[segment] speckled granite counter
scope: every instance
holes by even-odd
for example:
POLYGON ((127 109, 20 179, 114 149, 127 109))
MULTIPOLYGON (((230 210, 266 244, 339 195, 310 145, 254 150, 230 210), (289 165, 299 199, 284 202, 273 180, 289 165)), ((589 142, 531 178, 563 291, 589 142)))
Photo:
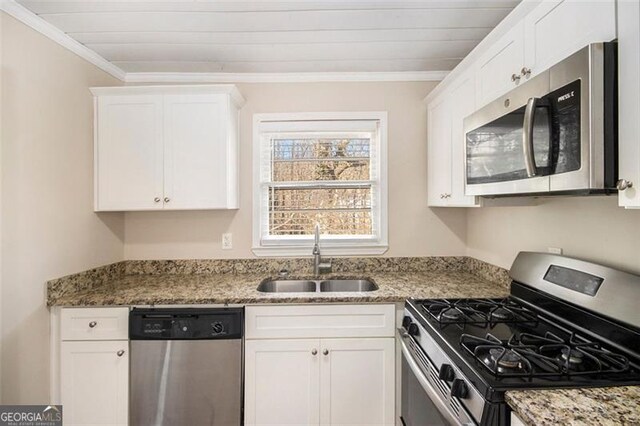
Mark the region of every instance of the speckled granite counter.
MULTIPOLYGON (((73 306, 200 304, 306 303, 333 302, 366 303, 401 302, 410 297, 424 298, 459 297, 502 297, 508 295, 508 289, 466 272, 415 272, 411 273, 367 273, 357 276, 371 279, 379 286, 379 290, 368 292, 286 293, 261 293, 256 290, 257 285, 264 279, 265 275, 253 274, 127 275, 95 287, 66 294, 48 301, 50 305, 73 306)), ((337 277, 350 278, 342 274, 331 274, 322 278, 337 277)))
POLYGON ((264 259, 157 261, 126 261, 54 280, 48 283, 47 306, 165 305, 174 304, 223 304, 348 302, 366 303, 401 302, 408 298, 502 297, 508 295, 508 277, 505 270, 473 259, 462 257, 427 257, 419 258, 334 258, 334 274, 322 275, 323 279, 334 277, 349 277, 368 278, 378 285, 379 289, 371 292, 285 293, 261 293, 255 289, 264 278, 276 276, 276 272, 284 266, 290 271, 290 278, 306 278, 311 266, 311 259, 264 259))
POLYGON ((506 400, 515 413, 529 426, 566 425, 596 426, 640 425, 640 386, 582 389, 511 391, 506 392, 506 400))

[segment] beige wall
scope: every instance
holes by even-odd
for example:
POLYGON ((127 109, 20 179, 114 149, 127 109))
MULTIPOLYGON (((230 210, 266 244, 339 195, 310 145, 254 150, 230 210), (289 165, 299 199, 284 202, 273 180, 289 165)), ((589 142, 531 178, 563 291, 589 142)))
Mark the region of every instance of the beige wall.
POLYGON ((467 235, 468 255, 508 268, 519 251, 546 251, 548 247, 555 247, 564 249, 564 255, 582 258, 614 266, 640 274, 640 210, 626 210, 617 206, 617 196, 599 197, 579 197, 547 198, 539 201, 539 205, 523 207, 493 207, 470 210, 468 214, 467 235))
POLYGON ((240 150, 241 192, 240 210, 234 211, 172 212, 125 213, 125 259, 251 257, 252 207, 252 117, 254 113, 332 111, 388 111, 389 231, 389 249, 386 256, 461 255, 465 252, 466 217, 463 209, 428 209, 426 198, 426 108, 422 100, 436 84, 425 82, 401 83, 311 83, 289 84, 240 84, 239 89, 247 101, 241 112, 241 146, 240 150), (221 250, 221 236, 223 232, 233 232, 233 250, 221 250))
POLYGON ((1 178, 2 184, 2 302, 1 313, 2 335, 1 383, 3 403, 49 403, 49 313, 45 305, 45 280, 120 260, 123 256, 123 214, 95 215, 92 210, 93 191, 92 186, 92 99, 88 87, 96 85, 115 85, 119 82, 67 50, 1 12, 2 32, 2 148, 1 178))

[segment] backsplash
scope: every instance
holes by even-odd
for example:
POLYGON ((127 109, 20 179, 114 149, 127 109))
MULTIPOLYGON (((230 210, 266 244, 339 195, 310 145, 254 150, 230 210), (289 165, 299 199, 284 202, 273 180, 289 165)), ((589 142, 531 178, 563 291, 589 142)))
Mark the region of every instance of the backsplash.
MULTIPOLYGON (((313 264, 313 258, 275 258, 273 259, 196 259, 174 260, 133 260, 123 261, 55 279, 47 282, 47 291, 50 296, 59 297, 71 292, 90 289, 126 275, 180 275, 203 274, 263 274, 267 276, 275 276, 284 268, 292 275, 311 275, 313 264)), ((333 273, 345 273, 350 274, 372 272, 399 273, 428 272, 468 272, 501 286, 508 287, 510 280, 508 272, 504 269, 473 258, 461 256, 438 257, 341 257, 332 259, 333 273)))

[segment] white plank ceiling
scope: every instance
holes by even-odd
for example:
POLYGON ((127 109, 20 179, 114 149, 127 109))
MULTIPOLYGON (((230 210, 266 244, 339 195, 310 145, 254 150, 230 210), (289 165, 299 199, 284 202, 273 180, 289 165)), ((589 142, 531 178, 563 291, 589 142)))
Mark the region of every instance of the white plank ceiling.
POLYGON ((345 0, 341 1, 225 1, 203 0, 161 1, 131 1, 83 0, 69 1, 17 0, 20 4, 126 72, 226 72, 230 73, 291 72, 370 72, 399 71, 449 71, 480 42, 517 4, 520 0, 378 1, 345 0))

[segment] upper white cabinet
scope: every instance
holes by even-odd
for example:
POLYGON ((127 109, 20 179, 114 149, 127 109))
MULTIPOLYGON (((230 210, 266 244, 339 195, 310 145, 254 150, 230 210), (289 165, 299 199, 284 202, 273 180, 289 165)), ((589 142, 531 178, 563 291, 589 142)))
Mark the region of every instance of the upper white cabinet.
POLYGON ((521 79, 521 70, 523 66, 524 58, 524 35, 523 31, 524 25, 520 22, 511 29, 499 40, 489 48, 485 54, 479 60, 476 68, 477 78, 477 94, 479 105, 483 105, 489 102, 518 85, 521 79))
POLYGON ((628 208, 640 208, 640 86, 638 78, 638 71, 640 67, 640 3, 636 1, 618 1, 619 87, 619 176, 621 180, 619 184, 619 205, 628 208))
POLYGON ((590 43, 613 40, 616 36, 615 0, 582 1, 568 0, 544 1, 525 17, 524 23, 525 45, 525 66, 530 69, 533 75, 546 69, 590 43))
POLYGON ((473 73, 468 73, 454 82, 450 92, 429 104, 428 109, 428 205, 434 207, 472 207, 480 205, 476 197, 464 195, 464 138, 463 119, 475 110, 475 79, 473 73))
POLYGON ((95 97, 95 211, 104 211, 227 209, 238 208, 238 111, 244 101, 234 85, 206 85, 200 86, 161 86, 98 88, 91 89, 95 97))

